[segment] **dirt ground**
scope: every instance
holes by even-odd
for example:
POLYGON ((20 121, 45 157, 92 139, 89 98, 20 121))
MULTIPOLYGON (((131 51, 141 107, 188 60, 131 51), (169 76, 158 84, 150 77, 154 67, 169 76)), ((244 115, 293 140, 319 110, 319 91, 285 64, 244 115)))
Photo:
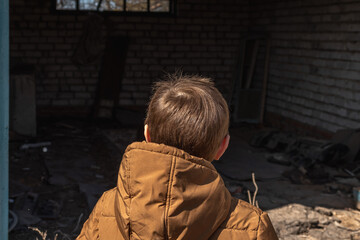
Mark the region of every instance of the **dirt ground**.
MULTIPOLYGON (((43 234, 47 234, 46 239, 74 239, 79 233, 83 224, 97 200, 105 190, 116 186, 117 174, 122 155, 127 145, 136 140, 142 140, 142 129, 137 127, 125 128, 114 122, 92 122, 81 120, 47 119, 39 122, 37 138, 29 138, 11 134, 10 143, 10 210, 17 215, 10 218, 10 224, 15 225, 9 235, 9 239, 45 239, 43 234)), ((307 183, 295 184, 283 174, 292 168, 266 162, 266 151, 250 147, 248 143, 258 129, 248 126, 230 129, 231 145, 221 161, 213 163, 223 177, 225 183, 232 195, 248 202, 248 189, 253 197, 255 189, 250 173, 254 172, 259 190, 256 197, 260 207, 268 212, 280 239, 360 239, 360 212, 354 208, 352 189, 358 182, 351 181, 344 174, 343 178, 322 183, 307 183)), ((339 175, 339 169, 326 169, 335 173, 339 175)))

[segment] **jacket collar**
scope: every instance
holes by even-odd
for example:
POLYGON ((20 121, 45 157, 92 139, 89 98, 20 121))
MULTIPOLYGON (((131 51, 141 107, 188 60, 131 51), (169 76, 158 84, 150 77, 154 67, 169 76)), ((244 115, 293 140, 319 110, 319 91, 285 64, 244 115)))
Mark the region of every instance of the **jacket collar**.
POLYGON ((213 165, 207 160, 193 156, 177 148, 161 144, 142 142, 135 142, 128 146, 123 157, 119 173, 116 217, 119 225, 127 226, 141 238, 150 239, 156 238, 183 239, 207 239, 216 230, 226 217, 230 208, 231 196, 213 165))

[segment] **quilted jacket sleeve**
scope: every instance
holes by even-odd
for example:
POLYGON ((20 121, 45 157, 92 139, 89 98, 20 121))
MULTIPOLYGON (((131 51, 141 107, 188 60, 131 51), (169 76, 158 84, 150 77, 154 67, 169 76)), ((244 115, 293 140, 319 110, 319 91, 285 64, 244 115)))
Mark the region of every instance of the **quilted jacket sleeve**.
POLYGON ((244 240, 278 240, 277 236, 270 220, 266 212, 264 212, 248 203, 233 197, 231 206, 228 217, 212 236, 210 239, 213 240, 235 240, 239 239, 244 240))
POLYGON ((115 215, 114 208, 116 187, 105 192, 98 201, 88 219, 84 224, 82 230, 80 234, 77 238, 77 240, 96 240, 103 239, 105 240, 110 239, 114 239, 118 240, 129 239, 123 237, 118 227, 115 215))
POLYGON ((84 224, 80 234, 79 235, 76 239, 77 240, 96 240, 100 239, 99 236, 99 217, 101 213, 102 204, 104 196, 104 194, 99 200, 95 206, 87 221, 84 224))
POLYGON ((268 213, 263 212, 260 216, 259 227, 257 233, 257 240, 277 240, 278 238, 276 234, 272 224, 267 214, 268 213))

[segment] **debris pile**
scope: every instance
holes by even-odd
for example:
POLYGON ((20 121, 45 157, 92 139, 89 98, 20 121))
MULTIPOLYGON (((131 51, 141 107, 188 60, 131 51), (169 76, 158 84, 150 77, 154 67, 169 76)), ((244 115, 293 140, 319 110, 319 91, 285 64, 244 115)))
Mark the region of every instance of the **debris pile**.
POLYGON ((280 240, 284 239, 289 240, 312 239, 343 239, 360 240, 360 212, 355 210, 349 209, 342 210, 320 207, 311 208, 300 204, 290 204, 279 208, 270 210, 269 209, 268 213, 280 240))
POLYGON ((337 132, 331 140, 321 140, 312 138, 295 136, 295 134, 272 130, 273 131, 263 131, 255 135, 250 142, 251 146, 259 148, 264 148, 268 151, 267 158, 268 162, 289 166, 293 166, 293 170, 283 173, 287 177, 294 183, 302 184, 315 183, 325 183, 337 180, 345 182, 355 186, 359 186, 360 172, 360 130, 342 130, 337 132))

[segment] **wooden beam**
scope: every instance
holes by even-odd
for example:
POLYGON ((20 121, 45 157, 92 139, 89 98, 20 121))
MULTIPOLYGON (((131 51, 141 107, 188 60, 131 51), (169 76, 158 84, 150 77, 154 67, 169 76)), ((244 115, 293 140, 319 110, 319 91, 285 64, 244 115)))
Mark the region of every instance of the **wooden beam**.
POLYGON ((9 0, 0 0, 0 240, 8 240, 8 216, 9 218, 8 206, 9 186, 8 188, 9 178, 8 142, 9 124, 9 0))
POLYGON ((269 71, 270 57, 271 41, 269 38, 266 43, 266 52, 265 59, 264 74, 262 90, 261 108, 260 117, 260 124, 263 124, 265 108, 265 104, 267 91, 268 73, 269 71))
POLYGON ((250 68, 247 77, 246 84, 245 88, 248 89, 250 88, 253 76, 253 72, 254 74, 256 60, 259 47, 259 40, 255 40, 254 45, 253 52, 252 50, 251 63, 250 68))

